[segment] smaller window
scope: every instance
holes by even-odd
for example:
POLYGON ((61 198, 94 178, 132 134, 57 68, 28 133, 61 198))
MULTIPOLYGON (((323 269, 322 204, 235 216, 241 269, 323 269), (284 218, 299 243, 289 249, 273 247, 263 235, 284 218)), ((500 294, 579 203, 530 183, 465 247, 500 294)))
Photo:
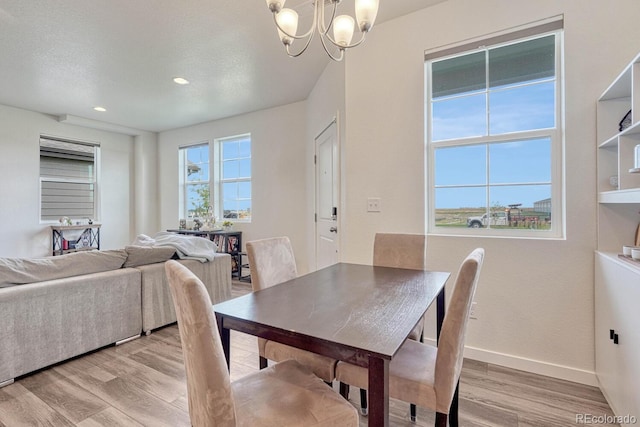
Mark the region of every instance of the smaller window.
POLYGON ((40 142, 40 208, 42 221, 56 221, 65 216, 73 219, 96 218, 96 160, 99 148, 97 144, 84 143, 41 137, 40 142))
POLYGON ((242 220, 247 221, 251 221, 251 198, 252 194, 251 181, 251 140, 250 136, 246 135, 245 136, 216 140, 220 150, 220 166, 221 172, 220 177, 220 196, 222 208, 222 214, 223 218, 242 220))
POLYGON ((183 184, 182 199, 183 200, 181 218, 202 218, 208 214, 211 205, 209 184, 210 180, 209 144, 203 144, 180 149, 180 157, 182 158, 183 172, 182 180, 183 184))

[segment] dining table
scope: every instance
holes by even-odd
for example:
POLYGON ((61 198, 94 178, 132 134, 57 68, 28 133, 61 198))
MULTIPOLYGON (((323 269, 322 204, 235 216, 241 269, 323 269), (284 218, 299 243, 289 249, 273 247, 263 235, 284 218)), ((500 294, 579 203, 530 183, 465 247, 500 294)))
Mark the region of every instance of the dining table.
POLYGON ((338 263, 268 288, 217 304, 213 306, 227 364, 230 368, 230 330, 235 330, 309 351, 342 361, 368 368, 369 390, 368 426, 389 426, 389 364, 411 332, 422 319, 428 308, 436 301, 437 337, 440 332, 445 313, 445 285, 451 273, 343 263, 338 263))

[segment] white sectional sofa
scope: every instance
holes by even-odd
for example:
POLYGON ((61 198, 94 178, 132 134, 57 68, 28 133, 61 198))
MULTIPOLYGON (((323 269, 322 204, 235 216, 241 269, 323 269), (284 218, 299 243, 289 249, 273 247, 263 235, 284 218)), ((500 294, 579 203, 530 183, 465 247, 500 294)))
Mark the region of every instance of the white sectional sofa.
MULTIPOLYGON (((176 317, 164 270, 164 261, 170 258, 174 251, 156 248, 128 247, 124 250, 79 252, 61 256, 33 259, 0 258, 0 386, 9 384, 17 377, 101 347, 131 338, 176 321, 176 317)), ((214 303, 231 298, 231 260, 228 254, 216 254, 213 260, 208 262, 186 259, 180 261, 197 275, 205 284, 214 303)))

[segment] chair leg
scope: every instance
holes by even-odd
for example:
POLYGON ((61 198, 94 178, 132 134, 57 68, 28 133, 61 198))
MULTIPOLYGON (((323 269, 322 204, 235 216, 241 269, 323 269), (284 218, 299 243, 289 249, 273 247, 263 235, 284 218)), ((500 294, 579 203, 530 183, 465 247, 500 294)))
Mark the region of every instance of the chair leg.
POLYGON ((410 418, 412 422, 415 422, 416 420, 416 405, 414 404, 410 404, 410 418))
POLYGON ((261 356, 259 356, 259 369, 261 369, 261 370, 267 367, 268 366, 268 362, 267 359, 261 356))
POLYGON ((458 414, 459 392, 459 380, 458 380, 450 408, 449 415, 449 423, 450 427, 458 427, 458 414))
POLYGON ((368 413, 367 395, 367 391, 364 389, 360 389, 361 409, 362 416, 363 415, 367 415, 368 413))
POLYGON ((446 414, 438 412, 436 413, 435 426, 438 427, 447 427, 447 414, 446 414))
POLYGON ((350 388, 349 384, 348 384, 341 382, 340 383, 339 387, 340 389, 340 393, 344 399, 345 398, 347 401, 349 397, 349 388, 350 388))

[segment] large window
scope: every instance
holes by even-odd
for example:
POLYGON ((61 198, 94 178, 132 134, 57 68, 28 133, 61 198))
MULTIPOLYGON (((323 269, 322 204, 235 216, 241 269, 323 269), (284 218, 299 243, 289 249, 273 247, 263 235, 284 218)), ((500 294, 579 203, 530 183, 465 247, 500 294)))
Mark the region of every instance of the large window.
POLYGON ((96 166, 99 147, 95 144, 63 140, 46 137, 40 137, 40 208, 41 221, 57 221, 62 217, 68 217, 73 220, 96 219, 96 189, 97 181, 96 166))
POLYGON ((180 188, 180 219, 204 218, 213 214, 218 220, 227 219, 234 221, 251 221, 251 138, 249 134, 237 137, 218 139, 213 142, 184 147, 179 150, 180 174, 181 179, 180 188))
POLYGON ((427 128, 429 211, 429 232, 436 234, 474 234, 506 236, 560 237, 562 233, 562 148, 561 31, 556 30, 538 34, 505 41, 505 36, 498 37, 499 42, 455 53, 447 52, 447 56, 427 55, 426 67, 427 91, 427 128))

